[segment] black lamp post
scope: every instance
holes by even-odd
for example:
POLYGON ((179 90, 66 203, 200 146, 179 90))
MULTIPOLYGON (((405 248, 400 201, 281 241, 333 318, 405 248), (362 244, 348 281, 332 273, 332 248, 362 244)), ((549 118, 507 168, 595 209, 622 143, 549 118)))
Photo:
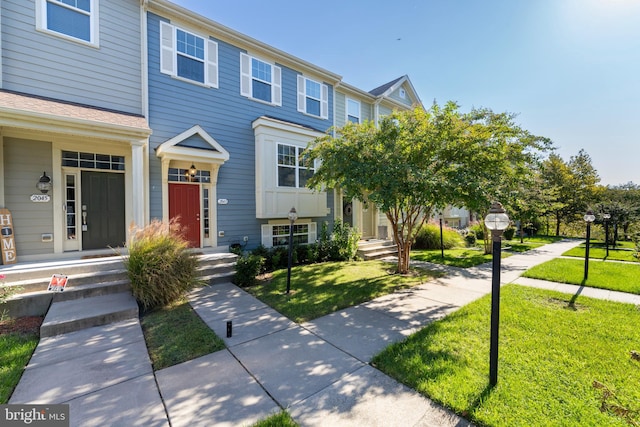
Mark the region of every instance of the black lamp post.
POLYGON ((298 217, 295 207, 292 207, 288 214, 288 218, 290 221, 289 244, 288 259, 288 265, 287 282, 286 293, 289 294, 290 292, 290 283, 292 262, 293 240, 293 235, 294 223, 298 217))
POLYGON ((441 259, 444 260, 444 254, 443 235, 443 230, 442 217, 442 213, 440 213, 439 223, 440 229, 440 234, 441 252, 441 259))
POLYGON ((608 244, 609 237, 609 233, 608 222, 611 217, 612 216, 608 213, 603 213, 603 218, 605 226, 605 239, 606 255, 607 259, 609 255, 609 242, 608 244))
POLYGON ((500 297, 500 275, 501 253, 501 241, 504 230, 509 226, 510 222, 509 218, 506 214, 504 209, 499 202, 494 202, 484 220, 486 228, 491 231, 492 243, 492 289, 491 312, 490 364, 490 384, 493 388, 497 383, 498 369, 498 353, 499 319, 500 297))
POLYGON ((586 234, 586 249, 585 254, 584 277, 584 281, 586 281, 588 277, 589 258, 590 242, 590 231, 591 225, 595 220, 595 216, 591 210, 590 210, 584 215, 584 219, 587 225, 586 234))

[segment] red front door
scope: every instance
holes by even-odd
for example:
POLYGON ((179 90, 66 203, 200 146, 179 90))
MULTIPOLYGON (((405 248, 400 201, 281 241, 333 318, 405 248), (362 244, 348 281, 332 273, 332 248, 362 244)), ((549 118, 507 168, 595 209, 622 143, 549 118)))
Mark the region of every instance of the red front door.
POLYGON ((201 248, 200 235, 200 186, 189 184, 177 184, 171 183, 169 186, 169 217, 172 219, 178 217, 182 228, 183 236, 189 241, 190 247, 201 248))

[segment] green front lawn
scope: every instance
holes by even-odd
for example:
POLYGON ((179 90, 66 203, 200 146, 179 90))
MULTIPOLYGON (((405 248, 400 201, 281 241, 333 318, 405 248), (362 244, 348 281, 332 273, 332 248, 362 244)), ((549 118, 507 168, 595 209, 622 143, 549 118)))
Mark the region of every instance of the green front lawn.
POLYGON ((332 262, 292 267, 290 293, 286 295, 287 269, 274 271, 271 280, 246 289, 249 292, 290 319, 296 322, 304 322, 393 292, 397 290, 414 286, 439 276, 439 273, 421 269, 413 269, 410 275, 393 274, 396 264, 379 261, 369 261, 365 262, 332 262))
POLYGON ((636 424, 640 421, 640 362, 631 357, 631 351, 640 351, 640 312, 636 306, 580 297, 570 307, 571 295, 512 285, 502 287, 500 330, 498 384, 493 390, 488 384, 491 299, 488 295, 431 324, 402 342, 393 344, 373 359, 372 364, 391 376, 480 425, 489 426, 629 426, 623 418, 608 411, 602 412, 604 389, 593 387, 602 384, 616 394, 604 402, 637 412, 628 414, 636 424))
POLYGON ((141 319, 141 323, 146 343, 154 370, 158 370, 184 362, 225 348, 224 342, 208 327, 191 307, 186 299, 163 308, 157 309, 145 314, 141 319))
POLYGON ((39 341, 37 333, 31 333, 27 334, 19 333, 10 333, 0 335, 0 404, 6 404, 19 381, 26 366, 39 341))
MULTIPOLYGON (((492 254, 484 254, 484 250, 479 248, 469 248, 467 249, 448 249, 444 250, 444 259, 441 258, 441 249, 415 250, 411 250, 411 259, 415 260, 447 265, 455 267, 466 268, 492 261, 492 254)), ((503 252, 503 258, 511 255, 503 252)))
MULTIPOLYGON (((589 263, 588 278, 584 285, 590 287, 600 288, 631 293, 640 294, 640 264, 593 261, 589 263)), ((523 275, 525 277, 579 285, 583 284, 584 272, 584 260, 578 259, 557 258, 528 269, 523 275)))
MULTIPOLYGON (((634 262, 639 262, 640 260, 634 256, 633 250, 616 250, 612 248, 609 249, 609 254, 607 257, 606 248, 604 247, 590 247, 589 258, 608 260, 612 260, 634 262)), ((579 257, 584 259, 586 250, 584 245, 572 249, 563 253, 563 256, 579 257)))

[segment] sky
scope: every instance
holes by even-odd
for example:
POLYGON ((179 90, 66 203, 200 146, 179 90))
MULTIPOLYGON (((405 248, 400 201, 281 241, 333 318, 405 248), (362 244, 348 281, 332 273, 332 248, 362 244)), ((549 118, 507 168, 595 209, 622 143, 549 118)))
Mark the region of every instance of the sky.
POLYGON ((515 122, 535 135, 549 137, 565 162, 583 149, 588 153, 604 185, 616 185, 629 182, 640 183, 640 0, 324 0, 316 2, 301 0, 171 0, 177 4, 233 29, 343 77, 344 82, 367 91, 404 75, 408 76, 425 106, 455 100, 463 111, 481 107, 517 114, 515 122))

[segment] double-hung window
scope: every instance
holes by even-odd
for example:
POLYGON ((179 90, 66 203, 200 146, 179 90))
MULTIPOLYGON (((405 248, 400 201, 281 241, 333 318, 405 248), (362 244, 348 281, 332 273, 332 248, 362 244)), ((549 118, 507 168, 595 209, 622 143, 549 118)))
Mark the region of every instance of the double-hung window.
POLYGON ((298 75, 297 84, 297 91, 298 95, 297 108, 300 112, 326 119, 328 118, 328 86, 304 77, 305 76, 298 75))
POLYGON ((278 178, 278 186, 283 187, 304 188, 309 178, 311 178, 315 172, 315 167, 312 161, 305 159, 303 155, 304 148, 296 146, 282 144, 278 144, 277 148, 278 152, 277 158, 278 178))
POLYGON ((98 44, 98 0, 37 0, 37 14, 36 25, 39 30, 49 31, 65 37, 96 45, 98 44))
POLYGON ((361 118, 360 109, 361 105, 360 102, 352 99, 347 99, 347 121, 355 123, 361 123, 361 118))
POLYGON ((218 87, 218 46, 216 42, 174 26, 165 22, 161 22, 160 27, 161 57, 161 72, 179 78, 198 83, 210 87, 218 87))
MULTIPOLYGON (((274 223, 272 224, 266 224, 262 225, 262 244, 266 247, 270 247, 287 246, 289 243, 290 229, 290 224, 278 223, 274 223)), ((317 237, 317 224, 313 222, 302 222, 306 220, 302 220, 293 225, 293 245, 302 245, 316 242, 317 237)))
POLYGON ((281 68, 272 64, 246 54, 242 53, 240 55, 241 81, 241 95, 274 105, 282 106, 281 73, 281 68))

